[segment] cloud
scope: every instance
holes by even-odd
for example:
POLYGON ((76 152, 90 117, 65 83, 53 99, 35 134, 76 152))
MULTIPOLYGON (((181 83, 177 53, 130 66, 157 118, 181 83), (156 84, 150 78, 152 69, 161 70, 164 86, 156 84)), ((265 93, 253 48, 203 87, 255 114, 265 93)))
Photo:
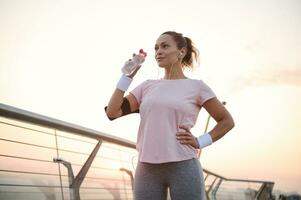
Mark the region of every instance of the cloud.
POLYGON ((260 74, 259 75, 256 80, 255 79, 257 85, 262 85, 273 84, 271 85, 277 84, 284 85, 301 86, 301 67, 300 69, 288 70, 276 70, 269 72, 267 72, 260 74))
POLYGON ((246 75, 243 75, 240 77, 233 79, 233 82, 231 91, 234 92, 238 92, 247 88, 248 87, 257 87, 271 85, 284 85, 296 87, 301 87, 301 66, 300 68, 286 69, 281 69, 266 71, 257 71, 251 72, 246 75))

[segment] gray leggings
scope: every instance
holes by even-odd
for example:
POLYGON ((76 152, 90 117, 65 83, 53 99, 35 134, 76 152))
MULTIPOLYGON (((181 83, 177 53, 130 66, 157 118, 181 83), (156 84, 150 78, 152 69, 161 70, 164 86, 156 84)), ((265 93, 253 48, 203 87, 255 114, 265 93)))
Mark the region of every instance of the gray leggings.
POLYGON ((193 158, 193 159, 183 161, 158 164, 155 164, 139 162, 136 169, 134 183, 134 194, 135 200, 167 200, 167 190, 169 187, 170 195, 172 200, 205 200, 204 184, 203 173, 202 168, 200 163, 197 159, 193 158))

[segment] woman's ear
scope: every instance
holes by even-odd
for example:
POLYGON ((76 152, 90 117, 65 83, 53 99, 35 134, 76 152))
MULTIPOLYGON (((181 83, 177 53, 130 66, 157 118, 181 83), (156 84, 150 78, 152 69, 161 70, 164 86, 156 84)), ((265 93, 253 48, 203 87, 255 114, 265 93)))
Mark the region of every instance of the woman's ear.
POLYGON ((180 55, 182 59, 186 54, 187 49, 185 47, 180 50, 180 55))

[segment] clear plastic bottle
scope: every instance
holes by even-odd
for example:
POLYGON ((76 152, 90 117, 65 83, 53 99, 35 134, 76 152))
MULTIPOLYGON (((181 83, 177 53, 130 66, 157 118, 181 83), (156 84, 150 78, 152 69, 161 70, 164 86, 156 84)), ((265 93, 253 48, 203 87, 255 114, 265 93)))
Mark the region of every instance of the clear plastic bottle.
POLYGON ((132 59, 131 59, 125 63, 121 70, 123 74, 128 75, 129 75, 139 66, 145 61, 145 57, 147 56, 147 53, 142 50, 144 49, 140 49, 139 53, 138 55, 134 55, 132 59))

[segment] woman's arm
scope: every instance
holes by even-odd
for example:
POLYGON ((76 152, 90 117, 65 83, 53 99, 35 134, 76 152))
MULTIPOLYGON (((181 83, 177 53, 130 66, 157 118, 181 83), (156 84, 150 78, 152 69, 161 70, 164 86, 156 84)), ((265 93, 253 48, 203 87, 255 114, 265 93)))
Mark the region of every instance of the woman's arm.
POLYGON ((233 128, 235 125, 234 121, 231 115, 227 110, 223 104, 215 97, 207 101, 203 104, 203 106, 207 111, 210 115, 217 123, 216 125, 209 133, 211 137, 213 142, 217 141, 233 128))
POLYGON ((176 138, 180 141, 181 144, 194 146, 192 147, 197 148, 202 148, 211 144, 211 143, 216 141, 222 137, 229 131, 234 127, 234 122, 231 115, 230 114, 221 102, 215 97, 203 103, 203 106, 207 111, 210 115, 210 116, 214 118, 217 123, 217 125, 208 133, 206 133, 197 138, 184 126, 182 126, 178 127, 185 130, 185 132, 179 132, 176 134, 176 138))
MULTIPOLYGON (((125 101, 124 96, 124 92, 118 89, 115 89, 114 93, 113 93, 106 109, 106 113, 109 118, 114 119, 120 117, 124 115, 124 113, 122 110, 122 105, 124 102, 125 101)), ((129 106, 130 112, 134 112, 140 108, 136 99, 133 94, 129 94, 125 97, 129 103, 129 106)))
POLYGON ((106 113, 109 118, 117 118, 121 116, 122 114, 121 106, 123 102, 124 92, 125 94, 125 92, 121 90, 116 88, 111 97, 107 107, 106 108, 106 113))
MULTIPOLYGON (((126 114, 126 112, 133 112, 137 110, 138 110, 139 106, 137 101, 135 97, 131 94, 128 95, 124 98, 125 91, 124 91, 120 89, 116 88, 111 97, 107 107, 105 109, 107 115, 109 119, 113 120, 114 119, 122 116, 126 114)), ((128 78, 132 79, 140 68, 139 66, 128 78)))

